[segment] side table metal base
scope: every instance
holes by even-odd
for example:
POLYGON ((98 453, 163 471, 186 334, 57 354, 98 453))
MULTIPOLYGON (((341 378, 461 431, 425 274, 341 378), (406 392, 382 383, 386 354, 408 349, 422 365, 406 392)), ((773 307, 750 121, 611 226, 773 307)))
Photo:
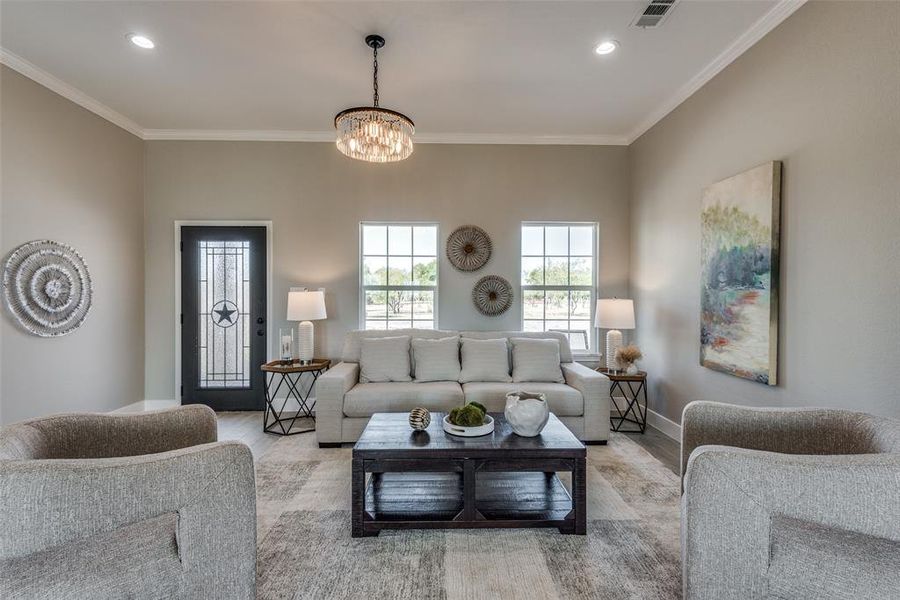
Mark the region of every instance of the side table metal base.
POLYGON ((319 376, 329 367, 325 364, 314 367, 305 364, 303 370, 285 369, 264 369, 267 375, 265 383, 266 401, 266 409, 264 415, 263 432, 287 436, 315 431, 315 427, 300 429, 293 429, 297 420, 305 418, 316 419, 313 410, 315 406, 315 400, 309 402, 312 391, 319 376), (291 400, 297 401, 298 411, 291 416, 284 416, 286 405, 291 400), (302 381, 303 373, 308 373, 312 374, 312 380, 304 392, 302 381), (287 390, 280 407, 276 409, 277 399, 283 385, 287 390), (273 388, 277 378, 277 384, 273 388))

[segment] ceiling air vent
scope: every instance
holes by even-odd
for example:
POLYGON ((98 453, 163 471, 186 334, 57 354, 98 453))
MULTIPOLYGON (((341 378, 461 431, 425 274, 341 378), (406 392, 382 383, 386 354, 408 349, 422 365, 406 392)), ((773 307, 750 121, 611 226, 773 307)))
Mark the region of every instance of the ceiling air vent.
POLYGON ((651 0, 649 4, 635 19, 631 25, 642 28, 654 28, 660 26, 664 20, 668 17, 678 0, 651 0))

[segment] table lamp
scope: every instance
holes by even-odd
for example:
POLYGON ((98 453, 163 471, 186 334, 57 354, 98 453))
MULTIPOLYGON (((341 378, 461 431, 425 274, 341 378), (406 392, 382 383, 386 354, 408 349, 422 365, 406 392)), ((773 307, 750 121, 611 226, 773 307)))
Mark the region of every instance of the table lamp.
POLYGON ((595 318, 595 327, 609 329, 606 336, 606 363, 607 369, 614 370, 618 368, 615 356, 616 352, 623 342, 623 337, 621 329, 635 329, 635 322, 633 300, 612 298, 610 299, 599 299, 597 302, 595 318))
POLYGON ((313 291, 300 288, 289 290, 287 313, 287 321, 300 321, 298 328, 298 357, 302 365, 311 363, 314 357, 314 328, 312 320, 327 319, 323 290, 313 291))

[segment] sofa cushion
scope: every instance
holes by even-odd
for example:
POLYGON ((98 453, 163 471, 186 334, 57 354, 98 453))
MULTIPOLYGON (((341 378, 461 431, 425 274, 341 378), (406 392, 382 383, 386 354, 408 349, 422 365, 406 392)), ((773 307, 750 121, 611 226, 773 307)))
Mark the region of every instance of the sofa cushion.
POLYGON ((362 383, 355 386, 344 396, 343 411, 346 417, 368 417, 377 412, 408 412, 413 408, 421 406, 431 411, 441 411, 446 412, 464 403, 463 390, 457 382, 428 382, 424 383, 408 382, 392 382, 388 383, 362 383))
POLYGON ((574 359, 568 339, 565 334, 553 331, 539 332, 509 331, 468 331, 459 333, 461 339, 491 339, 516 337, 517 338, 546 339, 555 339, 559 341, 560 347, 560 358, 562 363, 573 362, 574 359))
POLYGON ((411 342, 414 362, 414 377, 417 382, 444 381, 457 381, 460 375, 459 336, 454 336, 435 340, 427 339, 413 338, 411 342))
POLYGON ((551 412, 560 417, 567 417, 582 416, 584 412, 584 401, 581 393, 573 387, 559 383, 532 382, 523 384, 511 383, 485 382, 472 382, 463 384, 462 388, 466 402, 478 402, 485 406, 489 412, 501 412, 505 411, 506 394, 515 391, 522 391, 545 394, 551 412))
POLYGON ((410 336, 395 336, 397 337, 366 338, 361 341, 360 371, 359 381, 363 383, 378 382, 402 382, 411 380, 410 355, 410 336))
POLYGON ((459 378, 460 383, 479 381, 484 382, 510 382, 508 342, 506 338, 477 340, 473 339, 461 339, 461 372, 459 378))
POLYGON ((555 339, 540 339, 512 337, 508 339, 512 347, 512 361, 513 367, 512 376, 513 382, 546 382, 561 383, 565 381, 560 365, 559 341, 555 339))
POLYGON ((814 600, 862 598, 897 598, 900 591, 900 542, 833 528, 776 514, 771 520, 768 579, 770 599, 814 600))
POLYGON ((180 557, 177 538, 178 513, 170 512, 159 516, 120 527, 116 529, 23 556, 0 561, 0 598, 11 600, 87 598, 101 600, 120 598, 145 598, 150 599, 181 598, 184 571, 180 557))
POLYGON ((363 339, 372 338, 379 338, 395 336, 407 336, 411 338, 428 339, 436 339, 459 335, 457 331, 420 329, 411 328, 392 330, 357 330, 349 331, 345 336, 342 354, 342 362, 359 363, 361 354, 361 344, 363 339))

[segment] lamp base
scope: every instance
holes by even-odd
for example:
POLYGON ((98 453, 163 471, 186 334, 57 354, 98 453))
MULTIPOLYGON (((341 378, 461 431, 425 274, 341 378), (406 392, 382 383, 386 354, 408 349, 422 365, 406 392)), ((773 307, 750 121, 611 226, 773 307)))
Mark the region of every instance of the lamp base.
POLYGON ((607 332, 606 337, 606 368, 612 370, 616 370, 619 368, 615 356, 617 351, 623 344, 623 336, 621 331, 613 329, 607 332))
POLYGON ((308 321, 303 321, 298 324, 298 358, 301 364, 307 364, 311 363, 314 357, 314 327, 312 322, 308 321))

